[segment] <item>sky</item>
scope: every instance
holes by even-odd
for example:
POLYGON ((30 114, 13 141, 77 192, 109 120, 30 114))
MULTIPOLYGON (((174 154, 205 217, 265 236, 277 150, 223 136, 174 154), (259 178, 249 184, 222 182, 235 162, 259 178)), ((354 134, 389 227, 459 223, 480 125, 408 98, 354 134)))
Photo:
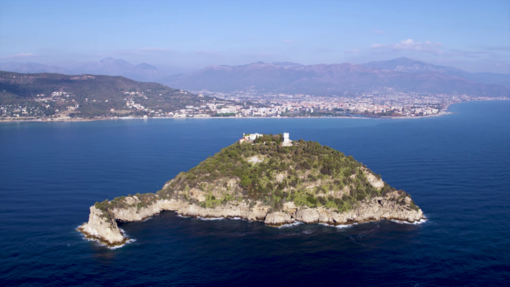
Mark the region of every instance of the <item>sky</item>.
POLYGON ((123 59, 135 64, 144 62, 160 67, 171 67, 177 69, 198 69, 211 65, 242 65, 257 61, 272 62, 285 61, 307 64, 362 63, 408 57, 437 64, 457 67, 472 72, 510 73, 510 1, 466 0, 418 1, 363 0, 355 1, 285 1, 216 1, 212 0, 198 1, 136 1, 106 0, 100 1, 0 0, 0 62, 32 62, 63 65, 75 62, 96 61, 109 57, 123 59))

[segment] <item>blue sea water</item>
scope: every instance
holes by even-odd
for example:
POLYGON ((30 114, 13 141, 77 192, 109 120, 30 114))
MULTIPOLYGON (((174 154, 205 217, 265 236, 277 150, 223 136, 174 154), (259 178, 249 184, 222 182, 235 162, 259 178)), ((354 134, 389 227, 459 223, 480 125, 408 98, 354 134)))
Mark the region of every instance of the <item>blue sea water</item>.
POLYGON ((324 284, 345 285, 429 286, 446 285, 483 286, 509 286, 510 276, 510 101, 470 102, 449 107, 457 114, 440 117, 400 120, 378 119, 286 119, 126 120, 71 123, 0 123, 0 285, 5 286, 78 286, 144 286, 165 285, 178 286, 227 285, 246 286, 316 286, 324 284), (168 180, 236 141, 245 132, 275 133, 290 132, 291 139, 314 140, 339 150, 366 164, 392 186, 407 191, 428 217, 428 221, 420 226, 385 221, 362 224, 344 228, 316 225, 301 225, 279 229, 268 227, 262 223, 239 220, 206 221, 178 217, 174 212, 164 212, 144 222, 123 223, 119 226, 135 241, 115 250, 110 250, 92 241, 87 241, 74 229, 88 219, 89 207, 95 202, 123 195, 157 191, 168 180))

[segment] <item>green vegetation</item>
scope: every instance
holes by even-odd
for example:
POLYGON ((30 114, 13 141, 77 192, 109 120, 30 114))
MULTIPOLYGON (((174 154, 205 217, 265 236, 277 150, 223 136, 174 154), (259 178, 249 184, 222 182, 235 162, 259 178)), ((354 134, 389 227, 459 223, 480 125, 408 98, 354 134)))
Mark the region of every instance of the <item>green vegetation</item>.
POLYGON ((0 105, 38 106, 39 116, 46 116, 53 115, 57 110, 64 111, 70 106, 80 106, 69 115, 73 117, 92 118, 98 116, 113 116, 142 115, 160 112, 165 113, 184 108, 189 105, 197 106, 212 100, 206 96, 200 96, 162 85, 157 83, 139 82, 122 77, 115 76, 85 75, 78 76, 46 73, 36 74, 25 74, 0 71, 0 105), (145 110, 139 110, 125 106, 128 100, 132 100, 137 104, 143 106, 145 110), (64 92, 65 96, 52 97, 52 92, 64 92))
MULTIPOLYGON (((294 141, 292 146, 284 148, 281 144, 283 138, 281 134, 275 135, 270 134, 258 138, 252 143, 235 143, 202 162, 187 172, 182 172, 166 184, 164 188, 155 194, 136 194, 137 198, 141 201, 138 208, 147 206, 159 199, 175 199, 186 200, 208 208, 227 203, 235 204, 244 200, 253 204, 261 202, 275 210, 281 210, 285 202, 294 202, 296 206, 323 207, 335 209, 341 212, 357 207, 361 201, 393 193, 398 195, 396 202, 401 205, 406 205, 405 199, 410 196, 403 191, 395 189, 386 184, 380 189, 375 188, 366 177, 374 175, 376 179, 380 179, 380 175, 376 175, 365 166, 353 158, 331 148, 312 141, 307 142, 303 140, 294 141)), ((106 206, 104 202, 95 204, 99 209, 129 207, 122 196, 113 200, 106 206)), ((410 208, 419 208, 412 201, 410 208)))
MULTIPOLYGON (((312 141, 307 142, 303 140, 295 141, 292 147, 284 147, 280 145, 282 139, 281 135, 265 135, 256 139, 253 143, 234 144, 224 149, 185 173, 180 173, 174 180, 170 181, 167 189, 162 190, 157 194, 166 194, 172 190, 174 195, 185 194, 194 188, 206 193, 213 189, 215 185, 225 185, 226 181, 232 179, 236 180, 239 190, 227 194, 234 194, 233 199, 237 197, 265 203, 276 209, 280 209, 286 201, 292 201, 299 206, 304 205, 312 207, 323 206, 344 211, 354 207, 362 200, 376 196, 385 195, 396 190, 387 185, 380 190, 373 187, 368 181, 365 173, 373 173, 353 158, 331 148, 312 141), (260 163, 253 164, 248 160, 255 156, 264 161, 260 163)), ((404 191, 399 191, 402 195, 407 195, 404 191)), ((206 202, 211 201, 208 196, 206 202)))
POLYGON ((102 202, 97 202, 94 204, 95 208, 96 208, 103 211, 103 217, 105 220, 106 221, 111 221, 115 218, 112 212, 110 207, 110 203, 107 198, 102 202))

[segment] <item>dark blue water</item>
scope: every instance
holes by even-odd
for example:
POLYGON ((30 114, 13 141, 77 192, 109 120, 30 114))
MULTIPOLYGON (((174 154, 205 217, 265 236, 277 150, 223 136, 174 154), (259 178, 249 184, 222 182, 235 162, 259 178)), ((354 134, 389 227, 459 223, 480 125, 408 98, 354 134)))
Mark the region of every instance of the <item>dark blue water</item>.
POLYGON ((466 103, 450 107, 458 114, 441 117, 405 120, 359 119, 244 119, 113 121, 73 123, 16 123, 0 125, 0 282, 2 286, 25 285, 104 285, 108 286, 199 285, 316 286, 320 284, 424 286, 449 285, 484 286, 507 285, 510 278, 510 101, 466 103), (197 164, 223 147, 232 143, 244 132, 278 133, 288 131, 293 139, 315 140, 339 150, 366 164, 392 186, 408 191, 430 220, 423 225, 410 225, 387 222, 369 223, 341 229, 317 224, 278 229, 266 227, 262 223, 230 220, 204 221, 177 217, 174 212, 165 212, 145 222, 125 223, 120 226, 136 241, 116 250, 111 250, 84 239, 74 228, 88 220, 88 209, 94 202, 122 195, 157 191, 167 180, 197 164))

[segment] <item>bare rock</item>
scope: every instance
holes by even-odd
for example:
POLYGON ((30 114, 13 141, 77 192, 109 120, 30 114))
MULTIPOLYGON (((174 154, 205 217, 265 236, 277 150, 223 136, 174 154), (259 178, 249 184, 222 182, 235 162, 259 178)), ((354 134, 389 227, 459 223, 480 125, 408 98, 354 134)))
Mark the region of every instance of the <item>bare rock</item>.
POLYGON ((109 209, 105 212, 94 206, 90 207, 89 221, 78 228, 80 232, 84 233, 87 237, 96 239, 110 246, 121 245, 128 240, 117 226, 117 220, 126 221, 139 221, 159 213, 164 210, 171 210, 186 216, 210 218, 232 218, 237 217, 253 221, 261 221, 270 226, 279 226, 297 221, 305 223, 324 223, 337 225, 342 224, 360 223, 370 221, 388 220, 392 219, 400 221, 415 222, 423 218, 423 212, 418 207, 412 207, 412 201, 409 197, 401 198, 401 193, 395 191, 384 196, 376 197, 361 202, 353 208, 345 212, 339 212, 335 209, 329 209, 325 207, 314 208, 298 207, 292 202, 286 202, 283 206, 283 212, 273 212, 268 214, 269 207, 258 202, 254 205, 244 201, 239 203, 235 202, 221 205, 214 208, 208 208, 185 201, 170 199, 160 199, 147 206, 139 207, 140 200, 135 196, 126 198, 129 207, 109 209))
POLYGON ((297 207, 296 207, 294 202, 290 201, 292 202, 285 202, 283 205, 283 210, 288 213, 292 215, 297 211, 297 207))
POLYGON ((296 212, 296 220, 305 223, 318 223, 319 221, 319 212, 315 209, 310 209, 302 209, 296 212))
POLYGON ((366 171, 364 171, 365 175, 366 176, 369 183, 374 187, 380 190, 381 189, 384 187, 384 182, 381 178, 377 178, 375 175, 370 172, 366 171))
POLYGON ((264 221, 265 224, 271 226, 279 226, 290 223, 294 222, 294 221, 289 214, 282 212, 272 212, 274 213, 267 214, 264 221))
POLYGON ((95 239, 109 246, 113 246, 120 245, 124 244, 127 240, 124 236, 121 231, 118 227, 115 219, 108 219, 102 211, 98 209, 93 206, 90 207, 89 221, 85 223, 78 228, 78 231, 82 232, 88 238, 95 239))

